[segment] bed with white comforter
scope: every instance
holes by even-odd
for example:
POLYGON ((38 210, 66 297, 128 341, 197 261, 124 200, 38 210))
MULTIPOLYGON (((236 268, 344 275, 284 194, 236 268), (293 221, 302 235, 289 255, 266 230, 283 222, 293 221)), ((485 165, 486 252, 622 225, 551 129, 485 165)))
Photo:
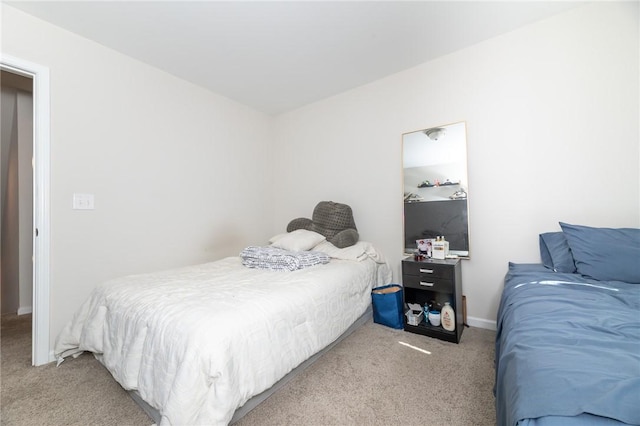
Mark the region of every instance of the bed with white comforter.
POLYGON ((91 351, 125 389, 134 391, 161 414, 161 425, 227 425, 237 408, 267 389, 301 363, 335 340, 366 311, 371 302, 371 288, 390 282, 391 274, 387 265, 369 244, 358 243, 363 252, 352 260, 331 259, 329 263, 289 272, 248 268, 236 257, 164 272, 131 276, 109 281, 97 287, 56 340, 55 353, 59 360, 84 351, 91 351))

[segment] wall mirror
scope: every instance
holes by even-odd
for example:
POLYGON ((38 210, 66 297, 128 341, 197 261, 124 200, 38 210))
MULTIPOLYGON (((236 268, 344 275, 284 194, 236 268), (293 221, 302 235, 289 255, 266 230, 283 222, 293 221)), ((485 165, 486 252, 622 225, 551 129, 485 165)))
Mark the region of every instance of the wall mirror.
POLYGON ((468 193, 466 122, 452 124, 425 129, 403 134, 404 236, 404 248, 406 253, 414 253, 416 249, 416 240, 444 236, 449 243, 450 254, 469 258, 468 193))

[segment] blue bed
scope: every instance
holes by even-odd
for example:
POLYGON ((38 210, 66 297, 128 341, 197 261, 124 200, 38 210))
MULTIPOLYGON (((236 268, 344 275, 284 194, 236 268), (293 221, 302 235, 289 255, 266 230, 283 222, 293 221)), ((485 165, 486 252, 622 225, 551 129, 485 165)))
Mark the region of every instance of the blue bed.
MULTIPOLYGON (((626 272, 618 264, 611 270, 598 266, 596 274, 588 268, 594 264, 587 256, 603 257, 597 250, 585 255, 582 250, 587 246, 565 233, 568 229, 563 226, 564 233, 543 234, 540 239, 542 264, 510 264, 498 312, 495 360, 496 375, 495 388, 497 425, 551 426, 640 424, 640 275, 637 268, 640 263, 640 231, 632 230, 624 250, 631 250, 632 258, 624 259, 626 272), (559 242, 557 247, 551 240, 559 242)), ((583 240, 593 242, 593 235, 581 233, 583 240)), ((620 241, 616 236, 616 248, 620 241)))

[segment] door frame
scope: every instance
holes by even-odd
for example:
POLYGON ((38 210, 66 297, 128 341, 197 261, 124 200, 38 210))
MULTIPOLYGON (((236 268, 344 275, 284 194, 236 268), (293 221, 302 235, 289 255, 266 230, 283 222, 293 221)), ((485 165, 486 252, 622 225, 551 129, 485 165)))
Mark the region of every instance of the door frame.
POLYGON ((33 82, 33 215, 33 306, 32 329, 32 365, 38 366, 49 363, 54 360, 50 346, 50 91, 49 68, 2 53, 0 59, 0 66, 3 70, 31 78, 33 82))

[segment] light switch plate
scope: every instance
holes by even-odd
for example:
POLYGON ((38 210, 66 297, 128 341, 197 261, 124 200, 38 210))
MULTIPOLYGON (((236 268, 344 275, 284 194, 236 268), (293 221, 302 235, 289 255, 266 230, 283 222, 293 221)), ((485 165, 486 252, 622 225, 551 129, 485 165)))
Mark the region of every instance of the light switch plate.
POLYGON ((94 194, 78 193, 73 193, 73 209, 80 210, 94 210, 94 194))

